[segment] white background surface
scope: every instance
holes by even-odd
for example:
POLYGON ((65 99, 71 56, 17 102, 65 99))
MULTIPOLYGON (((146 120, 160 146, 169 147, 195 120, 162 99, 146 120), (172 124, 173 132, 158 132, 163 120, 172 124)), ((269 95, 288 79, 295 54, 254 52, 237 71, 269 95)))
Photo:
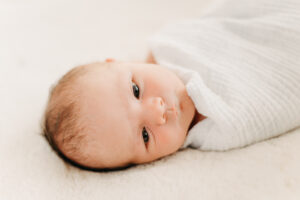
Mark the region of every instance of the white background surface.
POLYGON ((46 142, 40 135, 40 122, 50 87, 61 75, 74 66, 111 57, 121 60, 144 60, 147 53, 147 38, 166 23, 187 18, 199 17, 203 8, 211 1, 207 0, 167 0, 163 1, 123 0, 102 1, 90 0, 82 1, 58 0, 51 1, 17 0, 0 0, 0 199, 148 199, 300 199, 300 170, 299 152, 300 130, 274 139, 244 148, 222 153, 187 150, 148 165, 143 165, 123 171, 107 173, 96 173, 79 170, 65 165, 52 151, 46 142))

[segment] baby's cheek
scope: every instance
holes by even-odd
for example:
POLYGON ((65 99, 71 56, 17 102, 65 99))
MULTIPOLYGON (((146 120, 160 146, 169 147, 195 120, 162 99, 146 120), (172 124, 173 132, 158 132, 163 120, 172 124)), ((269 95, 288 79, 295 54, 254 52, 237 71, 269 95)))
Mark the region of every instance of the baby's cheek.
POLYGON ((169 135, 170 134, 160 134, 159 138, 160 140, 161 145, 165 145, 163 146, 169 145, 171 141, 170 142, 171 138, 169 135))
POLYGON ((168 151, 172 152, 178 149, 183 144, 184 140, 185 139, 184 134, 178 132, 178 130, 170 129, 172 130, 166 130, 162 133, 159 136, 160 142, 164 149, 168 150, 168 151))

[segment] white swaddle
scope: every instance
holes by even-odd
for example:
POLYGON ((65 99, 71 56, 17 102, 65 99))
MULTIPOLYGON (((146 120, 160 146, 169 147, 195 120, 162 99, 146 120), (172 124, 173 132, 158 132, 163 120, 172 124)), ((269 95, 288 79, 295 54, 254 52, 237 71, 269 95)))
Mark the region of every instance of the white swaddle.
POLYGON ((208 12, 200 19, 186 21, 170 25, 163 29, 150 40, 150 46, 157 63, 174 70, 186 84, 187 90, 199 112, 208 117, 193 127, 190 131, 184 146, 190 146, 204 150, 226 150, 243 146, 282 134, 300 125, 300 0, 230 0, 221 2, 208 12))

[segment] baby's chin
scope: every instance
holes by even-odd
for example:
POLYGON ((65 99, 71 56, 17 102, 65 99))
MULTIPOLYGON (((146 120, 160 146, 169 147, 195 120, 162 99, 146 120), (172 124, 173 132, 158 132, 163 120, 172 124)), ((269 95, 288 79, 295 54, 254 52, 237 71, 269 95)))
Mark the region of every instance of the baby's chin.
POLYGON ((187 135, 187 133, 190 129, 193 124, 193 121, 195 117, 197 112, 195 107, 190 97, 186 93, 184 97, 180 100, 180 108, 183 113, 182 120, 185 127, 186 127, 185 132, 186 132, 185 135, 187 135))

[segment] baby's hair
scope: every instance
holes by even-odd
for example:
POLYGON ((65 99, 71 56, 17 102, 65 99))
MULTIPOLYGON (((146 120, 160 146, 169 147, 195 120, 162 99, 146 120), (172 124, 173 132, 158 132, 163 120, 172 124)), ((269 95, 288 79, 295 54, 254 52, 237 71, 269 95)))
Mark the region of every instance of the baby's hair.
POLYGON ((65 161, 73 165, 78 165, 77 163, 69 158, 63 153, 59 147, 59 144, 64 147, 64 152, 70 154, 81 156, 81 160, 84 155, 80 151, 80 146, 84 144, 85 141, 84 134, 85 129, 79 117, 80 110, 78 104, 78 96, 81 95, 74 91, 77 89, 73 86, 77 79, 85 74, 87 70, 85 66, 81 66, 74 68, 65 74, 58 82, 58 83, 51 88, 49 97, 45 113, 43 125, 43 134, 50 145, 55 152, 65 161))
MULTIPOLYGON (((80 107, 77 99, 80 97, 80 92, 74 86, 77 80, 88 72, 88 66, 93 66, 93 64, 76 67, 67 72, 58 82, 58 83, 51 88, 43 122, 43 135, 57 155, 62 158, 65 162, 81 169, 93 171, 111 171, 125 169, 132 165, 112 169, 110 168, 99 169, 83 166, 66 155, 76 155, 76 158, 84 161, 87 155, 85 155, 81 148, 82 147, 87 144, 86 136, 87 128, 80 116, 80 107), (64 151, 59 147, 63 147, 64 151)), ((97 66, 108 67, 109 63, 96 63, 97 66)))

